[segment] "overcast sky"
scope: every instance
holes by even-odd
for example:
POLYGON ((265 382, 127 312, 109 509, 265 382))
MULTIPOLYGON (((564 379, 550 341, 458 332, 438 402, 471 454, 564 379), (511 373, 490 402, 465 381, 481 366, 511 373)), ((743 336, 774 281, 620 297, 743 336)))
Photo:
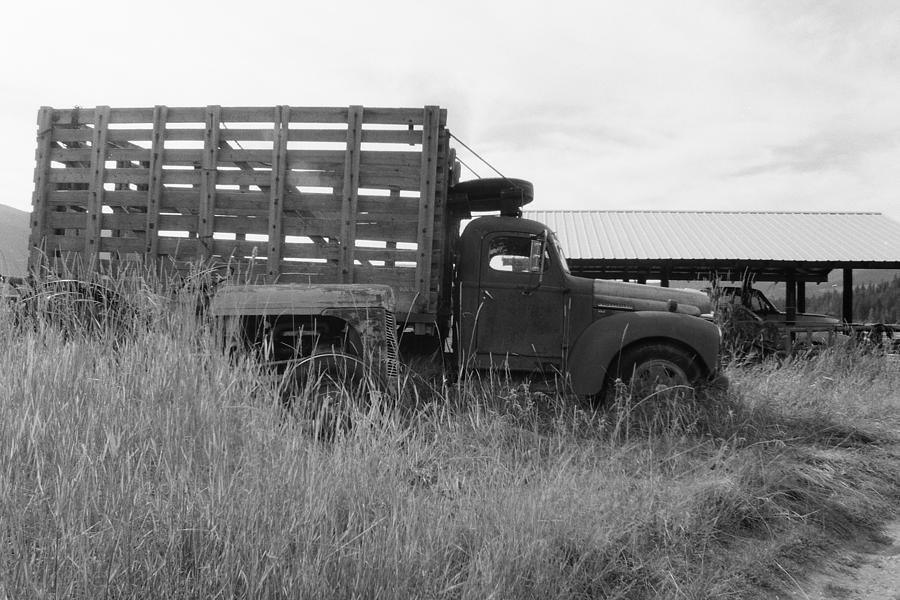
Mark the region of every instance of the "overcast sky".
MULTIPOLYGON (((0 202, 29 211, 38 107, 110 106, 292 105, 445 106, 450 130, 508 176, 533 180, 537 192, 532 209, 880 211, 900 221, 900 1, 733 0, 633 2, 428 1, 203 2, 157 0, 143 3, 101 2, 24 2, 6 16, 0 44, 0 125, 4 134, 0 150, 0 202)), ((460 155, 484 177, 491 173, 461 150, 460 155)))

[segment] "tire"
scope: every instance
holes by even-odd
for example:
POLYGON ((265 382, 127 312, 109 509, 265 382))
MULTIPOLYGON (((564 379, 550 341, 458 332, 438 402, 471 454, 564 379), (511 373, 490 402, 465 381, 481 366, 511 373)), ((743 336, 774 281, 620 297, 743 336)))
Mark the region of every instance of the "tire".
POLYGON ((447 203, 450 209, 459 211, 460 207, 466 211, 494 211, 499 210, 503 214, 515 214, 526 204, 530 203, 534 196, 533 186, 531 182, 519 179, 499 178, 485 178, 460 182, 451 188, 447 203))
POLYGON ((353 419, 374 409, 381 410, 385 386, 359 357, 337 351, 329 351, 315 354, 292 362, 282 375, 282 402, 304 429, 316 438, 330 440, 340 433, 347 433, 352 427, 353 419))
POLYGON ((111 333, 117 336, 117 342, 126 337, 134 323, 137 312, 130 302, 115 290, 99 283, 82 281, 75 279, 62 279, 39 282, 18 300, 17 315, 20 321, 39 320, 50 323, 60 328, 63 334, 67 337, 77 334, 101 335, 107 333, 111 333))
POLYGON ((701 378, 703 374, 702 368, 693 354, 674 345, 662 343, 650 343, 628 348, 613 362, 600 396, 603 402, 611 402, 618 394, 625 393, 637 402, 669 390, 677 394, 682 394, 689 391, 701 378))

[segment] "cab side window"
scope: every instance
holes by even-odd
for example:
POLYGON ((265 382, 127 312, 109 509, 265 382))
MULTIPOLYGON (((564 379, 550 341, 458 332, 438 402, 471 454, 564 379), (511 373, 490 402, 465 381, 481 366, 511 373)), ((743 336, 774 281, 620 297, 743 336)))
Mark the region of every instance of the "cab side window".
POLYGON ((491 240, 488 253, 489 265, 491 270, 504 272, 519 273, 529 273, 530 247, 531 243, 530 238, 519 236, 498 236, 491 240))

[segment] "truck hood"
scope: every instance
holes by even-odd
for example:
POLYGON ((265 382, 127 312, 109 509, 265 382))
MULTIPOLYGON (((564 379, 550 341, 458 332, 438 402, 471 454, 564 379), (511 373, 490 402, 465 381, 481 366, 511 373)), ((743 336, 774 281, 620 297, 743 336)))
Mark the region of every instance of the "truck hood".
POLYGON ((678 289, 599 279, 593 281, 594 308, 614 310, 675 312, 697 316, 712 314, 712 305, 707 295, 698 290, 678 289))

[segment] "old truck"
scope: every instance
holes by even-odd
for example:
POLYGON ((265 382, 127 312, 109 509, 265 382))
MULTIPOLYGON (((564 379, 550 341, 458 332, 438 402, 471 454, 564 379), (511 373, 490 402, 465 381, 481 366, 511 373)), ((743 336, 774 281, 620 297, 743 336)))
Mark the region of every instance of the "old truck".
POLYGON ((720 321, 726 322, 726 341, 744 354, 777 355, 800 354, 813 354, 825 348, 848 344, 880 349, 895 355, 900 349, 900 339, 896 334, 899 327, 895 324, 871 323, 847 323, 838 318, 829 315, 795 311, 792 319, 785 311, 777 308, 764 293, 747 282, 739 286, 719 286, 704 289, 720 314, 720 321))
POLYGON ((578 395, 598 396, 618 378, 649 393, 663 386, 691 385, 717 377, 720 331, 704 314, 711 312, 709 300, 700 292, 573 277, 554 233, 539 223, 521 218, 521 207, 534 198, 531 183, 505 178, 459 182, 459 166, 446 124, 446 110, 436 106, 420 108, 197 107, 99 108, 40 109, 31 234, 30 272, 41 278, 93 269, 112 274, 128 266, 179 269, 201 261, 219 270, 224 280, 210 301, 213 315, 230 325, 241 345, 282 369, 319 356, 378 367, 389 378, 398 372, 398 351, 442 353, 454 368, 553 373, 565 377, 578 395))

